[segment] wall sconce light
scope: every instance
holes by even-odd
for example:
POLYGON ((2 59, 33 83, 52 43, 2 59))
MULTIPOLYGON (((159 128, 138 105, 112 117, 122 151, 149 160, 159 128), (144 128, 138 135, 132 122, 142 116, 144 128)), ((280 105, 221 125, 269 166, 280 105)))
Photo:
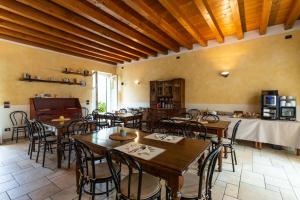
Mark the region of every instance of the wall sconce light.
POLYGON ((137 86, 138 84, 139 86, 140 82, 139 80, 135 80, 134 82, 137 86))
POLYGON ((225 78, 229 76, 231 74, 227 71, 224 71, 219 74, 225 78))

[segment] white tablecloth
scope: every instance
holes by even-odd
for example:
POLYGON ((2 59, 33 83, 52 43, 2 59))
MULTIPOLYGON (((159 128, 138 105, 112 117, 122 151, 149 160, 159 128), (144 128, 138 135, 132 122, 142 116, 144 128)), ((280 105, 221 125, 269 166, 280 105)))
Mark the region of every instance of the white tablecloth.
MULTIPOLYGON (((283 146, 296 148, 300 148, 300 122, 294 121, 267 120, 255 119, 241 119, 242 121, 238 130, 236 137, 238 139, 250 141, 266 143, 283 146)), ((220 116, 221 120, 231 121, 228 131, 228 136, 230 137, 232 133, 233 128, 235 124, 239 119, 235 118, 220 116)))

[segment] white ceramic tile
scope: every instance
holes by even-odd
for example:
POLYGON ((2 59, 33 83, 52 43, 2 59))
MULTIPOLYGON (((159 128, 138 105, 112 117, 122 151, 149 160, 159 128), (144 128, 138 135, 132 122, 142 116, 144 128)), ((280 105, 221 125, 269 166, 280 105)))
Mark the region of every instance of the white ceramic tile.
POLYGON ((240 177, 238 176, 233 175, 226 173, 222 173, 218 176, 217 180, 218 180, 228 183, 235 185, 239 185, 240 179, 240 177))
POLYGON ((265 180, 266 184, 276 186, 280 188, 291 189, 292 189, 292 187, 288 180, 284 179, 277 178, 268 176, 265 176, 265 180))
POLYGON ((6 192, 2 192, 4 193, 0 193, 0 199, 3 200, 10 200, 10 199, 6 192))
POLYGON ((261 187, 265 188, 263 187, 265 187, 265 183, 263 175, 261 174, 256 173, 248 171, 247 172, 246 170, 242 172, 241 178, 241 182, 247 183, 253 185, 261 187))
POLYGON ((50 184, 50 182, 49 180, 45 178, 41 178, 41 179, 31 182, 24 184, 11 190, 7 191, 8 195, 13 199, 13 198, 17 198, 22 196, 28 193, 44 186, 48 184, 50 184))
POLYGON ((228 183, 225 190, 225 194, 232 197, 237 197, 238 195, 238 193, 239 187, 235 185, 229 184, 228 183))
POLYGON ((238 199, 245 200, 282 200, 281 195, 280 193, 272 191, 259 187, 245 183, 241 183, 239 192, 238 199))
POLYGON ((224 195, 223 200, 238 200, 238 199, 230 196, 224 195))
POLYGON ((293 190, 287 189, 280 189, 280 190, 282 197, 283 200, 297 200, 297 198, 293 190))
POLYGON ((262 174, 269 176, 278 178, 287 179, 287 177, 283 169, 279 167, 269 166, 254 164, 253 165, 253 172, 259 173, 262 174))

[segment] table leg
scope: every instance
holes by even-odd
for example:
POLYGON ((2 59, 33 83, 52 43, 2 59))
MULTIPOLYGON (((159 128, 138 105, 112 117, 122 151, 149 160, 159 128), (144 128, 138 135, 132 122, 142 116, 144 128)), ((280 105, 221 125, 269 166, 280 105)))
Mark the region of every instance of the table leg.
POLYGON ((76 189, 78 195, 79 193, 79 175, 80 177, 79 169, 79 165, 77 159, 76 160, 76 167, 75 168, 76 172, 75 170, 76 176, 76 189))
POLYGON ((177 200, 179 200, 181 198, 181 194, 180 191, 183 185, 183 180, 184 182, 183 176, 173 176, 168 179, 168 185, 170 188, 172 192, 172 199, 177 200))
POLYGON ((61 168, 62 155, 62 151, 61 138, 63 133, 63 129, 61 128, 59 129, 57 129, 57 167, 60 168, 61 168))
MULTIPOLYGON (((222 170, 222 159, 224 151, 223 148, 222 148, 218 158, 218 171, 221 172, 222 170)), ((222 144, 222 142, 224 135, 224 130, 220 129, 217 130, 218 140, 218 144, 222 144)))
POLYGON ((297 156, 300 156, 300 149, 297 149, 297 156))

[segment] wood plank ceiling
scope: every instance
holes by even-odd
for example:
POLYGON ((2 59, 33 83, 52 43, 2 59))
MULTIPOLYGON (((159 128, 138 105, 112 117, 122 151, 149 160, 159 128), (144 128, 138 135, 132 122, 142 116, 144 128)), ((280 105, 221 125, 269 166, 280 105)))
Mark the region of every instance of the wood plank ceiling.
POLYGON ((115 65, 127 61, 136 60, 150 56, 157 56, 158 53, 167 54, 169 50, 179 52, 181 46, 191 50, 196 43, 206 47, 208 40, 215 40, 223 44, 225 36, 235 36, 239 39, 243 39, 245 31, 258 30, 260 34, 266 34, 268 26, 284 24, 285 29, 291 29, 300 15, 300 0, 0 0, 0 38, 38 47, 115 65))

